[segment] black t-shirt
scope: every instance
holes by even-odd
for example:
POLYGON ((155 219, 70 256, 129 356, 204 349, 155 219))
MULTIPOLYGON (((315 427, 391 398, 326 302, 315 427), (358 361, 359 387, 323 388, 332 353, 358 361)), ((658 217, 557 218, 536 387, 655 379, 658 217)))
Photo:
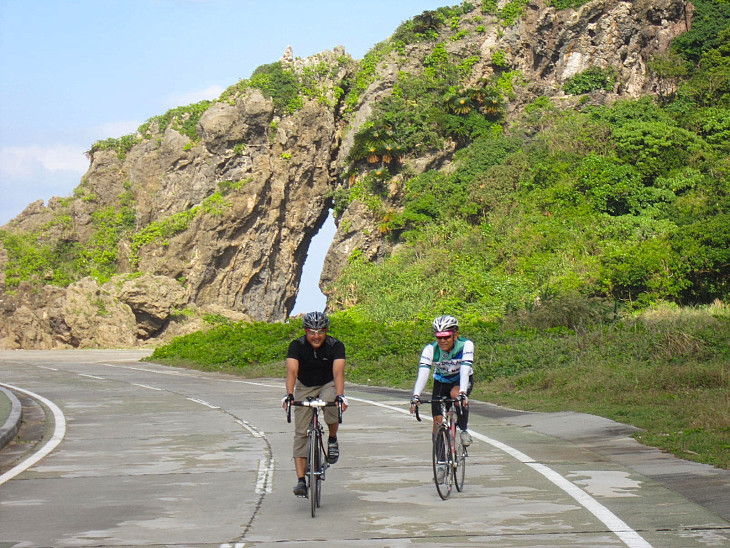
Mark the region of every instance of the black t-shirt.
POLYGON ((304 335, 290 343, 287 354, 287 358, 293 358, 299 360, 298 380, 306 386, 321 386, 333 380, 333 362, 337 359, 345 359, 345 345, 337 339, 328 335, 322 345, 317 349, 313 348, 304 335))

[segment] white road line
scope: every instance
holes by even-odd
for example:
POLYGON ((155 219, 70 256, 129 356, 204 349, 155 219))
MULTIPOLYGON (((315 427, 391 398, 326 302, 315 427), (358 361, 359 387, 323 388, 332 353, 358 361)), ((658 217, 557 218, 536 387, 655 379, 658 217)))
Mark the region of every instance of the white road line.
POLYGON ((199 376, 191 373, 187 373, 175 371, 165 371, 150 369, 151 368, 136 367, 124 365, 125 366, 119 365, 102 363, 101 365, 106 367, 117 368, 121 368, 135 370, 145 372, 167 375, 174 376, 182 376, 195 377, 199 376))
POLYGON ((255 492, 259 494, 264 493, 271 493, 272 489, 274 465, 274 461, 273 456, 266 460, 262 460, 259 462, 258 477, 255 492))
POLYGON ((250 432, 253 437, 264 438, 266 435, 247 422, 241 419, 236 419, 235 423, 236 422, 250 432))
MULTIPOLYGON (((511 456, 541 474, 559 488, 565 492, 603 523, 622 541, 630 548, 653 548, 648 542, 608 509, 583 490, 550 468, 536 461, 524 453, 510 446, 481 434, 470 429, 472 436, 487 443, 511 456)), ((410 414, 410 410, 368 400, 348 396, 348 399, 377 406, 405 414, 410 414)), ((431 421, 431 417, 426 417, 431 421)))
POLYGON ((546 466, 536 462, 526 462, 525 464, 538 472, 564 491, 590 512, 603 523, 630 548, 653 548, 649 543, 622 520, 584 491, 558 473, 546 466))
POLYGON ((229 382, 247 384, 255 386, 260 386, 269 388, 273 388, 282 389, 282 386, 278 385, 270 384, 259 382, 248 381, 238 380, 233 380, 229 382))
POLYGON ((154 387, 148 385, 136 383, 131 383, 135 386, 141 387, 143 388, 152 390, 157 391, 164 391, 164 390, 160 388, 154 387))
POLYGON ((41 402, 45 405, 52 411, 54 418, 54 431, 50 440, 38 451, 22 462, 0 476, 0 486, 40 461, 57 447, 64 438, 66 431, 66 422, 65 417, 60 409, 51 401, 39 395, 15 386, 0 383, 6 388, 23 393, 41 402))
POLYGON ((221 408, 210 403, 203 400, 197 399, 198 398, 187 397, 188 400, 205 406, 211 409, 219 409, 221 408))
MULTIPOLYGON (((275 466, 276 465, 272 454, 268 459, 260 460, 259 465, 257 481, 255 491, 257 494, 272 493, 273 478, 275 466)), ((239 424, 250 433, 252 437, 265 439, 265 433, 259 430, 255 427, 242 419, 237 418, 235 422, 239 424)))
POLYGON ((98 380, 107 380, 103 377, 97 376, 89 374, 84 374, 80 373, 77 375, 84 377, 90 378, 98 380))

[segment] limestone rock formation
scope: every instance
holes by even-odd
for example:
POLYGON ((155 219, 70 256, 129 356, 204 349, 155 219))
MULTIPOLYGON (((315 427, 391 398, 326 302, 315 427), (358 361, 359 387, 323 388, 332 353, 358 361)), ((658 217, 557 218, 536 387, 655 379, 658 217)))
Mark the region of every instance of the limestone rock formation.
MULTIPOLYGON (((154 343, 201 327, 206 313, 246 321, 283 321, 292 310, 309 244, 326 219, 333 204, 333 192, 350 184, 342 174, 357 131, 365 124, 378 101, 391 94, 399 73, 423 71, 423 60, 434 44, 417 42, 382 57, 355 104, 345 105, 342 87, 356 86, 359 65, 340 47, 300 60, 288 47, 279 63, 306 81, 308 89, 294 109, 276 102, 282 100, 239 82, 199 113, 183 109, 171 120, 159 116, 127 141, 90 150, 90 168, 71 197, 35 202, 2 229, 8 234, 30 234, 38 246, 69 249, 69 255, 107 269, 105 276, 85 277, 65 287, 11 281, 9 251, 0 246, 0 348, 43 348, 131 346, 154 343)), ((576 10, 557 10, 540 1, 531 1, 519 22, 505 28, 495 16, 462 15, 459 35, 446 29, 443 44, 457 58, 474 60, 470 78, 474 83, 494 75, 497 51, 527 85, 516 87, 508 109, 515 116, 530 99, 542 94, 567 104, 572 100, 561 92, 566 79, 589 67, 612 67, 618 75, 615 89, 590 98, 598 102, 656 92, 657 82, 646 66, 650 57, 665 50, 672 38, 685 30, 692 16, 687 3, 679 0, 633 1, 595 0, 576 10)), ((391 244, 377 231, 377 220, 363 203, 354 199, 337 220, 339 228, 326 259, 321 282, 322 289, 335 280, 353 252, 377 262, 389 252, 391 244)), ((411 174, 449 168, 456 145, 449 145, 402 159, 411 174)), ((397 209, 402 180, 394 179, 387 199, 397 209)), ((42 281, 61 279, 58 265, 52 265, 42 281)))

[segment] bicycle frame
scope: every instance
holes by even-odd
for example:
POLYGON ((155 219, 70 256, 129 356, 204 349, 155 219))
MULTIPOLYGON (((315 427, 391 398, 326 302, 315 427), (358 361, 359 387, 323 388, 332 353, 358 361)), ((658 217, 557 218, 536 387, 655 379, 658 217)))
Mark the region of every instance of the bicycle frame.
POLYGON ((320 408, 338 406, 338 421, 342 423, 342 409, 336 402, 326 402, 318 398, 311 397, 301 401, 290 401, 286 409, 288 422, 291 422, 291 405, 312 408, 312 414, 307 432, 309 440, 309 448, 307 456, 307 482, 308 498, 310 498, 311 514, 314 519, 316 510, 320 506, 321 496, 321 483, 325 478, 325 471, 329 466, 327 450, 324 441, 324 429, 319 418, 320 408))

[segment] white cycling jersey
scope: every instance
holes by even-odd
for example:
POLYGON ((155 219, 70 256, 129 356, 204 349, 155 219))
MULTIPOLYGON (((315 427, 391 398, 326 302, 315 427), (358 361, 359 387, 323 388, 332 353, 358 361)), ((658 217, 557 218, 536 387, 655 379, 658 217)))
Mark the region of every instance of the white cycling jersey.
POLYGON ((459 384, 461 392, 466 392, 473 367, 474 345, 472 341, 459 336, 450 352, 443 352, 435 342, 425 346, 420 357, 418 375, 413 393, 419 396, 425 387, 432 367, 435 380, 447 384, 459 384))

